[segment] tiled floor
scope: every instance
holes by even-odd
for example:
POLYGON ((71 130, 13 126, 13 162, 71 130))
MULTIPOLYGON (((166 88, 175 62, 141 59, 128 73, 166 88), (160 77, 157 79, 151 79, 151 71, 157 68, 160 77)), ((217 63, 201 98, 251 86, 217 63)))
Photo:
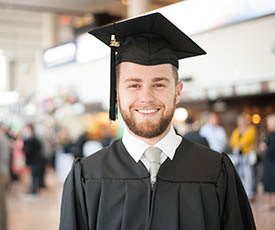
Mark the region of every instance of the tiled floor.
MULTIPOLYGON (((27 196, 22 193, 22 187, 16 185, 8 195, 9 219, 9 230, 57 230, 58 228, 62 186, 62 184, 57 182, 54 173, 50 170, 47 175, 48 189, 41 192, 41 193, 38 197, 27 196)), ((261 211, 263 204, 263 195, 259 195, 256 202, 252 206, 256 221, 257 229, 262 230, 275 230, 275 211, 264 211, 266 212, 261 211)), ((262 194, 260 187, 260 194, 262 194)))
POLYGON ((264 204, 264 200, 263 193, 261 187, 259 186, 261 188, 257 189, 259 190, 256 202, 252 204, 252 208, 254 215, 257 227, 258 230, 274 230, 275 228, 275 209, 271 211, 269 211, 263 210, 264 204))
POLYGON ((33 195, 27 195, 22 191, 27 189, 20 185, 14 185, 8 197, 8 208, 9 212, 8 214, 9 226, 8 230, 57 230, 58 228, 60 209, 62 186, 62 184, 57 181, 54 174, 52 170, 48 170, 47 179, 48 188, 41 191, 40 195, 35 196, 33 195))

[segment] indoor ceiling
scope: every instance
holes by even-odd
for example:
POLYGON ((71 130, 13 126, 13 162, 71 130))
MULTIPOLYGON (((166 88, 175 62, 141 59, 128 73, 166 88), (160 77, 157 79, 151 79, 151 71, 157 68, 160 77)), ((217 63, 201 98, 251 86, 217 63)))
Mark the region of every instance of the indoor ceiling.
MULTIPOLYGON (((123 9, 127 4, 131 4, 131 0, 77 0, 79 1, 73 0, 38 0, 40 1, 34 0, 0 0, 0 8, 10 8, 22 10, 37 11, 42 11, 53 12, 63 14, 73 15, 77 15, 89 12, 107 11, 115 9, 123 9)), ((156 8, 166 6, 180 1, 182 0, 148 0, 152 6, 152 8, 156 8)))
MULTIPOLYGON (((45 36, 45 28, 44 30, 45 17, 49 12, 59 16, 63 15, 76 16, 82 16, 91 13, 110 13, 108 14, 119 16, 123 18, 127 17, 127 2, 129 5, 131 0, 53 0, 0 0, 0 53, 2 49, 9 58, 34 58, 35 52, 44 48, 42 42, 42 41, 45 36)), ((179 0, 148 0, 150 3, 150 10, 156 9, 168 5, 181 1, 179 0)))
POLYGON ((11 8, 15 9, 32 11, 41 12, 41 11, 46 12, 50 12, 62 14, 73 15, 79 15, 88 12, 92 12, 104 9, 107 10, 110 8, 117 7, 121 5, 121 1, 115 0, 77 0, 79 1, 71 0, 38 0, 40 1, 34 0, 0 0, 0 8, 11 8))

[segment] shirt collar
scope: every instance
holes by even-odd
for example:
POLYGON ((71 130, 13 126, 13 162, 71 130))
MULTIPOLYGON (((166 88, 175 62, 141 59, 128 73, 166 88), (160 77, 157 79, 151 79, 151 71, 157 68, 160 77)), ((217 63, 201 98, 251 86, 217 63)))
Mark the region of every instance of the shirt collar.
POLYGON ((175 154, 176 150, 180 144, 182 140, 182 137, 176 134, 175 130, 174 129, 172 125, 167 135, 160 140, 159 142, 154 145, 154 147, 157 147, 161 149, 170 159, 172 161, 175 154))
MULTIPOLYGON (((134 136, 129 132, 127 127, 126 126, 123 136, 122 141, 126 149, 136 162, 137 162, 142 158, 143 154, 145 151, 149 146, 149 145, 138 138, 134 136)), ((164 137, 157 143, 153 146, 159 148, 172 160, 175 154, 177 148, 181 142, 182 140, 181 136, 177 135, 174 129, 172 125, 169 131, 165 137, 164 137)))

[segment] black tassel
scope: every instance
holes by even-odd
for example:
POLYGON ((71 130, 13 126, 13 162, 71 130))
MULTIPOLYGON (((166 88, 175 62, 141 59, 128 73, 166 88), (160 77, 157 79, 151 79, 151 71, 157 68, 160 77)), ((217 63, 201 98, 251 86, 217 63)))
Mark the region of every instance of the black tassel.
POLYGON ((117 109, 117 102, 116 85, 116 63, 115 59, 116 51, 116 47, 112 47, 111 45, 111 64, 110 73, 111 77, 110 82, 110 99, 109 116, 110 120, 116 121, 117 109))
POLYGON ((116 40, 115 31, 115 24, 113 24, 113 33, 111 36, 110 46, 111 48, 111 58, 110 63, 111 61, 110 72, 110 77, 111 75, 110 84, 110 101, 109 116, 110 120, 111 120, 115 121, 117 117, 117 99, 116 84, 117 80, 116 75, 116 53, 117 49, 120 45, 120 43, 116 40))

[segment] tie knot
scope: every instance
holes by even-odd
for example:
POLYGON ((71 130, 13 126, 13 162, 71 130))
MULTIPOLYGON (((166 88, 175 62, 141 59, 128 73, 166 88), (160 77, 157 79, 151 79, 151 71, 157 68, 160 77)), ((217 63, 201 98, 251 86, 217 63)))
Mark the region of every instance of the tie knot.
POLYGON ((157 147, 148 147, 145 151, 144 156, 145 154, 145 156, 151 164, 152 163, 160 163, 160 157, 161 149, 160 149, 157 147))

